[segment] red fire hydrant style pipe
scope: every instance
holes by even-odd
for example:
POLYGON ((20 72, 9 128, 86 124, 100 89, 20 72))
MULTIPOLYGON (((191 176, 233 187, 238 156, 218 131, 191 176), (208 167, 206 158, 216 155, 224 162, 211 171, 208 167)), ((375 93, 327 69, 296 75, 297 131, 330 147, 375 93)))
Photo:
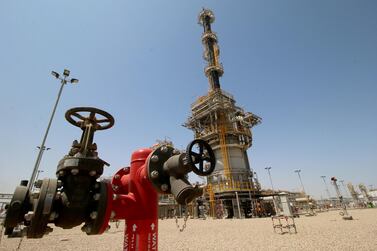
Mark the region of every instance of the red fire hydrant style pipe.
POLYGON ((108 205, 103 227, 107 227, 109 219, 125 219, 126 223, 124 237, 124 251, 133 250, 158 250, 158 193, 153 187, 147 176, 146 167, 147 160, 152 150, 148 148, 135 151, 132 155, 130 168, 123 168, 116 173, 111 181, 112 189, 107 189, 111 192, 108 195, 108 205))
POLYGON ((111 182, 106 183, 108 189, 102 189, 101 192, 107 190, 107 194, 101 194, 102 201, 98 202, 98 212, 101 212, 96 219, 101 219, 99 235, 108 227, 109 220, 116 220, 125 219, 124 250, 158 250, 158 193, 169 194, 173 194, 177 202, 181 204, 190 202, 196 197, 201 195, 203 191, 199 186, 193 187, 185 177, 191 171, 203 176, 211 174, 215 167, 215 156, 209 144, 202 140, 197 139, 191 142, 188 146, 185 153, 181 153, 172 147, 162 146, 153 150, 149 148, 140 149, 134 152, 131 157, 131 166, 119 170, 114 176, 111 182), (205 163, 209 163, 209 169, 204 169, 205 163), (193 150, 195 145, 199 152, 193 150))

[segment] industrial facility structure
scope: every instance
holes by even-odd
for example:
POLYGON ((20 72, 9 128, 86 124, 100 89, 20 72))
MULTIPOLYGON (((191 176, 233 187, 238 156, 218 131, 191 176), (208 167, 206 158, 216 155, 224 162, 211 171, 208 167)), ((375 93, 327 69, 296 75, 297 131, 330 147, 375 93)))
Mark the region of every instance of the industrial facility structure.
POLYGON ((5 217, 5 211, 6 205, 10 203, 11 200, 13 195, 12 194, 0 193, 0 222, 1 220, 1 219, 5 217))
POLYGON ((202 37, 202 42, 204 46, 204 52, 203 57, 208 63, 204 71, 209 83, 209 90, 207 94, 198 98, 191 106, 191 115, 184 125, 193 131, 195 139, 204 139, 210 144, 215 153, 217 161, 215 170, 211 175, 207 177, 207 197, 210 203, 210 215, 221 217, 241 217, 250 215, 259 208, 256 199, 260 194, 260 186, 250 165, 247 153, 247 149, 251 147, 252 143, 252 135, 251 128, 261 122, 261 118, 250 112, 245 111, 237 105, 233 96, 221 89, 220 83, 220 79, 224 71, 222 65, 219 61, 219 57, 220 51, 217 43, 218 41, 216 34, 211 30, 211 25, 214 21, 215 17, 212 11, 204 8, 199 15, 199 24, 203 25, 204 31, 202 37))

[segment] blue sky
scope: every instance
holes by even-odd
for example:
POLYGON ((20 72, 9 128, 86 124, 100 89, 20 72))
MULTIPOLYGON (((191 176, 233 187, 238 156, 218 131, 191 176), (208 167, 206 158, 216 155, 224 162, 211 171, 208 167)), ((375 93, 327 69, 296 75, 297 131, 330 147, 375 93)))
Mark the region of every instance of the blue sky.
POLYGON ((46 143, 51 149, 44 154, 41 165, 42 177, 54 177, 57 162, 68 152, 71 142, 80 136, 80 131, 64 120, 64 111, 77 106, 93 106, 107 111, 115 117, 115 126, 108 130, 98 132, 95 139, 99 147, 99 156, 111 164, 104 174, 110 175, 128 164, 132 150, 154 144, 157 139, 169 138, 181 149, 193 138, 192 132, 182 126, 190 112, 190 104, 207 92, 208 86, 203 70, 201 35, 202 29, 197 23, 197 15, 203 6, 212 9, 217 17, 212 29, 217 32, 225 74, 220 80, 223 89, 233 94, 241 107, 262 117, 263 123, 254 128, 254 147, 248 151, 251 164, 265 189, 270 187, 265 166, 272 166, 271 173, 275 188, 299 191, 299 179, 293 170, 300 169, 305 189, 318 198, 326 194, 320 175, 335 176, 348 182, 377 186, 377 10, 377 1, 253 1, 0 1, 0 66, 1 78, 0 107, 3 120, 0 126, 0 192, 12 192, 20 179, 29 179, 38 152, 36 146, 40 145, 59 87, 59 82, 50 75, 51 70, 62 72, 65 67, 71 70, 71 76, 80 79, 79 85, 66 85, 46 143))

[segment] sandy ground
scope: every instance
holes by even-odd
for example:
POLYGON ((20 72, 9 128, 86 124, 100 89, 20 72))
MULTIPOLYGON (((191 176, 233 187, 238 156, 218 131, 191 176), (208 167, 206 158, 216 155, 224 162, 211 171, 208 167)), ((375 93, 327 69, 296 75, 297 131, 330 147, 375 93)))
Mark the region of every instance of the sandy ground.
MULTIPOLYGON (((298 234, 278 234, 273 232, 271 218, 218 220, 206 219, 208 220, 188 219, 187 228, 181 233, 177 228, 174 220, 159 220, 159 250, 373 250, 377 250, 377 209, 365 209, 363 210, 349 210, 355 220, 349 221, 342 220, 337 211, 324 212, 312 217, 305 217, 295 218, 298 234)), ((124 222, 117 230, 114 223, 108 233, 98 236, 87 236, 78 228, 70 230, 55 229, 51 234, 41 239, 23 239, 20 246, 19 250, 52 250, 56 251, 65 250, 73 250, 77 251, 86 250, 122 250, 124 222)), ((2 236, 0 246, 0 251, 11 250, 17 250, 20 238, 10 239, 2 236)), ((183 219, 179 219, 179 223, 182 224, 183 219)))

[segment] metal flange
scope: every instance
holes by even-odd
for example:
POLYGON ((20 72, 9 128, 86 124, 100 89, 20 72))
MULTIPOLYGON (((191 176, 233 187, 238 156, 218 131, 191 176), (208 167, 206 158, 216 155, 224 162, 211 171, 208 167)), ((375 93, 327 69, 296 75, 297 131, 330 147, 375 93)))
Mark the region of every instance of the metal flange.
POLYGON ((102 181, 98 183, 98 188, 94 188, 94 194, 99 194, 98 199, 96 198, 95 197, 92 205, 90 205, 90 211, 88 220, 85 221, 85 225, 81 228, 87 235, 92 235, 101 234, 103 223, 103 222, 107 220, 105 218, 108 207, 108 190, 109 188, 106 182, 102 181))
POLYGON ((70 173, 74 175, 80 174, 81 175, 86 175, 87 174, 95 179, 96 179, 102 175, 104 166, 104 165, 108 164, 106 162, 99 158, 76 157, 72 156, 66 156, 61 160, 59 161, 56 173, 57 176, 60 177, 70 173))
POLYGON ((163 145, 152 152, 149 157, 147 161, 147 169, 148 177, 151 182, 158 192, 164 194, 171 194, 170 179, 169 181, 170 176, 163 169, 164 164, 170 157, 180 153, 171 146, 163 145))
POLYGON ((5 218, 4 225, 6 229, 5 234, 8 235, 12 234, 14 228, 24 220, 24 216, 27 212, 31 206, 29 199, 29 191, 27 187, 25 186, 17 186, 14 193, 11 201, 7 210, 7 213, 5 218))
POLYGON ((47 227, 50 217, 52 210, 54 200, 57 190, 57 179, 44 179, 42 185, 37 201, 34 204, 34 213, 31 218, 30 226, 27 229, 27 238, 42 238, 48 228, 47 227))

